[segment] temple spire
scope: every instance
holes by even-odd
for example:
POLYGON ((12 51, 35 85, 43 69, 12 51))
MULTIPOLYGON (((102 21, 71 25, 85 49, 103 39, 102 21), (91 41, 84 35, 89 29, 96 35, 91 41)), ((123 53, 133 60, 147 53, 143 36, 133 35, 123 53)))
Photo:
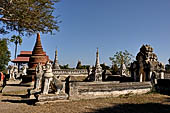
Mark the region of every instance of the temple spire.
POLYGON ((96 58, 95 70, 94 77, 95 77, 94 80, 97 81, 102 81, 102 67, 100 66, 99 59, 99 51, 97 47, 96 58))
POLYGON ((55 57, 53 65, 53 69, 60 69, 58 61, 58 55, 57 48, 55 52, 55 57))
POLYGON ((40 37, 40 33, 37 33, 37 36, 35 45, 33 51, 33 55, 44 55, 45 56, 42 46, 40 37))
POLYGON ((95 68, 100 67, 99 58, 99 49, 97 47, 96 58, 96 62, 95 67, 97 67, 95 68))

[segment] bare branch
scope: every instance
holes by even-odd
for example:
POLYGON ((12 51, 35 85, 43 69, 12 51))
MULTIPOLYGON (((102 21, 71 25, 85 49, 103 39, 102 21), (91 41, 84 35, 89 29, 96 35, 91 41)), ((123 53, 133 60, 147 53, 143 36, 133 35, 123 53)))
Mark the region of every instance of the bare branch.
POLYGON ((12 19, 4 18, 0 18, 0 21, 17 21, 19 19, 12 19))

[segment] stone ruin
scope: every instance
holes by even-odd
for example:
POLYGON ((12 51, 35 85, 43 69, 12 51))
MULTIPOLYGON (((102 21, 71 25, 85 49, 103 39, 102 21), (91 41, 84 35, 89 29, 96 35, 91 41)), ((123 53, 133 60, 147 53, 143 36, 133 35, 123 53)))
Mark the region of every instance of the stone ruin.
POLYGON ((28 90, 29 96, 32 95, 32 96, 34 95, 35 97, 39 102, 44 101, 54 100, 67 99, 68 97, 68 95, 64 92, 66 91, 63 91, 64 84, 59 78, 59 76, 54 76, 54 75, 52 71, 52 65, 48 60, 47 63, 46 63, 44 72, 43 73, 42 65, 39 63, 36 67, 36 75, 35 77, 36 79, 34 83, 34 88, 30 90, 28 90))
MULTIPOLYGON (((162 63, 158 62, 158 59, 155 53, 153 53, 153 48, 149 45, 144 45, 140 48, 140 52, 137 54, 136 59, 131 65, 130 69, 131 71, 131 78, 134 78, 131 82, 119 83, 123 81, 115 81, 107 82, 102 82, 105 75, 112 76, 111 73, 107 70, 104 71, 100 65, 99 58, 99 51, 97 48, 95 67, 87 69, 61 69, 58 62, 57 49, 55 52, 55 57, 53 65, 51 63, 48 57, 43 50, 42 47, 39 34, 37 34, 37 40, 33 50, 33 56, 31 56, 27 76, 31 75, 31 78, 34 74, 34 79, 32 78, 30 79, 34 81, 34 88, 28 90, 28 95, 31 95, 39 101, 60 100, 60 99, 64 100, 69 98, 76 97, 81 95, 81 97, 87 96, 87 99, 91 95, 113 95, 119 90, 120 95, 122 90, 125 93, 130 92, 139 93, 148 92, 151 88, 150 82, 146 83, 142 83, 142 82, 146 81, 150 81, 156 84, 156 79, 160 78, 163 79, 164 77, 165 66, 162 63), (75 80, 80 76, 85 78, 79 80, 75 80), (134 81, 140 81, 141 83, 137 82, 132 82, 134 81), (96 81, 94 82, 88 82, 90 81, 96 81), (143 88, 147 88, 146 90, 143 88)), ((124 78, 128 78, 126 73, 127 67, 122 63, 120 70, 120 77, 124 78)), ((13 76, 11 73, 11 79, 13 76)))
POLYGON ((86 81, 102 81, 103 79, 102 75, 103 71, 101 65, 100 67, 99 56, 99 51, 97 47, 96 57, 96 61, 95 66, 94 68, 89 67, 88 72, 88 78, 87 76, 86 81))
POLYGON ((153 52, 153 48, 149 45, 144 45, 140 48, 140 52, 139 52, 136 57, 136 61, 134 61, 131 65, 130 70, 131 68, 131 75, 135 82, 136 81, 141 81, 139 82, 149 81, 156 82, 155 79, 164 79, 164 77, 165 67, 163 63, 159 62, 156 54, 154 53, 153 52))
POLYGON ((120 75, 123 76, 127 76, 127 72, 126 72, 127 70, 126 66, 123 62, 123 64, 121 64, 120 69, 120 75))
POLYGON ((103 71, 101 65, 100 67, 99 58, 99 52, 97 48, 96 57, 96 61, 94 73, 94 80, 97 81, 102 81, 102 73, 103 71))
POLYGON ((18 72, 18 66, 14 65, 9 65, 7 69, 8 69, 7 73, 9 74, 9 80, 12 80, 21 79, 22 77, 27 75, 27 67, 28 66, 24 65, 22 67, 18 72))

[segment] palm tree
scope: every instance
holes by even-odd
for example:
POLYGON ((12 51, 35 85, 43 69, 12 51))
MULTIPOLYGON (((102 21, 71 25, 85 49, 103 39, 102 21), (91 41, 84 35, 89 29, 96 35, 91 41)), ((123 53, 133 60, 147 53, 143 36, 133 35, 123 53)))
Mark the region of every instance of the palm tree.
POLYGON ((13 35, 10 40, 10 42, 14 42, 15 44, 15 54, 14 58, 16 58, 17 50, 18 43, 20 46, 22 43, 22 38, 18 35, 19 36, 13 35))

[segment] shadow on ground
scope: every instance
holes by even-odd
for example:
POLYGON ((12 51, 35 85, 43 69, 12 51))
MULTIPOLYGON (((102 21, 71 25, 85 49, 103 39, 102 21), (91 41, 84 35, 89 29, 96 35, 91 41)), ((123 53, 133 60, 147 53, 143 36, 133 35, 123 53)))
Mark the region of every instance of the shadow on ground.
POLYGON ((15 97, 28 98, 28 95, 24 95, 14 94, 3 94, 3 96, 8 96, 15 97))
POLYGON ((28 105, 35 105, 36 100, 35 99, 31 99, 17 100, 11 100, 5 99, 7 100, 1 100, 1 102, 5 102, 16 103, 24 103, 28 105))
POLYGON ((94 112, 88 112, 91 113, 170 113, 170 105, 165 104, 153 103, 149 103, 145 104, 121 104, 115 105, 111 107, 102 108, 100 109, 94 110, 94 112))
POLYGON ((11 99, 7 99, 1 100, 1 102, 5 102, 16 103, 24 103, 28 105, 35 105, 36 99, 30 99, 29 100, 28 95, 22 95, 8 94, 3 94, 3 96, 17 97, 20 97, 20 99, 16 100, 11 99))

